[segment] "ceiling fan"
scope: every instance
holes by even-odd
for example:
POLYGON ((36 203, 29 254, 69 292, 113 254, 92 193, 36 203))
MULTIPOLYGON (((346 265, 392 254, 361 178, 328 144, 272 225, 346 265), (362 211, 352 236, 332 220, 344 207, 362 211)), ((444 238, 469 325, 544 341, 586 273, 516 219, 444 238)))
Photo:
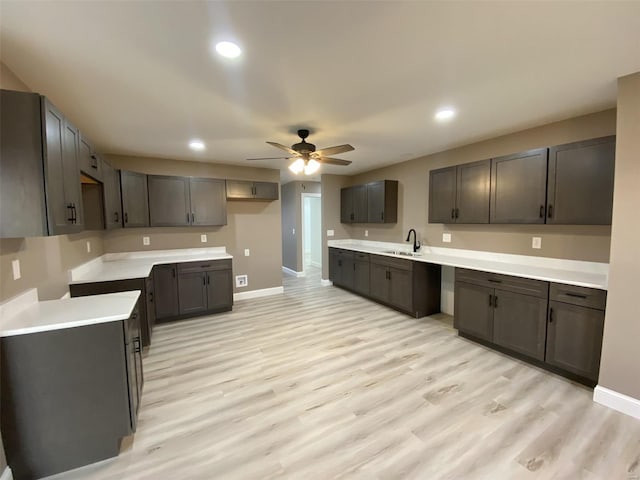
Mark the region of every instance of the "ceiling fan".
POLYGON ((288 168, 295 174, 303 172, 307 175, 311 175, 317 171, 322 163, 327 164, 346 166, 352 163, 351 161, 328 157, 327 155, 337 154, 346 152, 353 151, 354 147, 348 144, 330 147, 317 150, 315 145, 304 141, 310 134, 309 129, 300 129, 296 132, 302 141, 293 145, 290 147, 274 142, 267 141, 268 144, 285 151, 290 155, 282 157, 251 158, 246 160, 254 161, 259 160, 290 159, 296 159, 288 168))

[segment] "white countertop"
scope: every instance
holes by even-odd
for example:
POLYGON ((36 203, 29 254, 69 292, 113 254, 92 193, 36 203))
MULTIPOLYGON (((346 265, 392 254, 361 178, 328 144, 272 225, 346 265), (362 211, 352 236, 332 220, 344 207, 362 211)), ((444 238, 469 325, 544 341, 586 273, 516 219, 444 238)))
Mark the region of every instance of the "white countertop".
POLYGON ((590 262, 529 256, 433 247, 424 246, 419 250, 419 256, 409 256, 383 253, 388 250, 411 252, 412 248, 411 244, 401 244, 360 240, 330 240, 328 246, 367 253, 371 253, 416 261, 489 272, 539 280, 606 290, 608 285, 608 275, 609 265, 605 263, 590 262))
POLYGON ((28 334, 83 326, 122 320, 129 318, 140 296, 140 291, 133 291, 47 301, 38 301, 36 289, 31 289, 0 306, 0 337, 28 334))
POLYGON ((160 250, 141 252, 112 253, 101 256, 69 271, 69 284, 89 283, 128 279, 143 278, 148 277, 154 265, 213 260, 228 259, 234 258, 227 253, 225 247, 214 247, 212 248, 202 248, 167 250, 160 250))

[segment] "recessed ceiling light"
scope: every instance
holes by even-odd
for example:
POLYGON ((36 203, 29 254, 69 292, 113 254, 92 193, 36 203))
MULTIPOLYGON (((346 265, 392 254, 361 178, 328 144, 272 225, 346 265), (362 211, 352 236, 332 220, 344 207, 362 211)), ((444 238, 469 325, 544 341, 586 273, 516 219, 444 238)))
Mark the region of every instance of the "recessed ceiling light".
POLYGON ((456 113, 455 109, 451 108, 444 108, 439 110, 438 110, 435 115, 435 119, 439 121, 446 121, 451 119, 455 117, 456 113))
POLYGON ((241 54, 241 50, 239 46, 234 43, 226 41, 216 43, 215 47, 218 54, 227 58, 236 58, 241 54))
POLYGON ((189 148, 195 151, 201 151, 205 149, 205 145, 202 141, 198 140, 193 140, 189 142, 189 148))

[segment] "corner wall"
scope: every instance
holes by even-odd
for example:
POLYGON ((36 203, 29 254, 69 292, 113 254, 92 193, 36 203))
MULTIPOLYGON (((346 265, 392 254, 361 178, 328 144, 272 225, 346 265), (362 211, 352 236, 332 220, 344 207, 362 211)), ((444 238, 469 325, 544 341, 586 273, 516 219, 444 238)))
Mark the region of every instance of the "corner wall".
POLYGON ((609 282, 599 386, 630 397, 630 405, 635 399, 635 416, 640 419, 640 356, 638 348, 640 336, 640 308, 638 304, 640 269, 640 167, 640 72, 618 79, 618 100, 615 180, 609 282))

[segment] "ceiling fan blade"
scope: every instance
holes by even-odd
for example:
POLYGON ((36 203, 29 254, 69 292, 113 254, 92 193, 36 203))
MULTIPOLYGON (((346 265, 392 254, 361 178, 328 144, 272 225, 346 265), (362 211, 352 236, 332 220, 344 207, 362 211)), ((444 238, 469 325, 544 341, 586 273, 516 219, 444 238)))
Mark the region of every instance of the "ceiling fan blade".
POLYGON ((315 160, 321 163, 327 164, 340 165, 344 166, 349 165, 353 162, 341 159, 324 157, 319 157, 321 158, 315 158, 315 160))
POLYGON ((265 157, 263 158, 251 158, 245 159, 249 161, 260 160, 275 160, 288 159, 292 157, 265 157))
POLYGON ((275 147, 283 150, 292 155, 296 156, 300 156, 300 154, 294 150, 284 145, 274 142, 267 141, 266 143, 267 143, 275 147))
POLYGON ((348 152, 355 150, 354 147, 348 144, 330 147, 315 151, 311 155, 315 157, 319 157, 336 154, 348 152))

